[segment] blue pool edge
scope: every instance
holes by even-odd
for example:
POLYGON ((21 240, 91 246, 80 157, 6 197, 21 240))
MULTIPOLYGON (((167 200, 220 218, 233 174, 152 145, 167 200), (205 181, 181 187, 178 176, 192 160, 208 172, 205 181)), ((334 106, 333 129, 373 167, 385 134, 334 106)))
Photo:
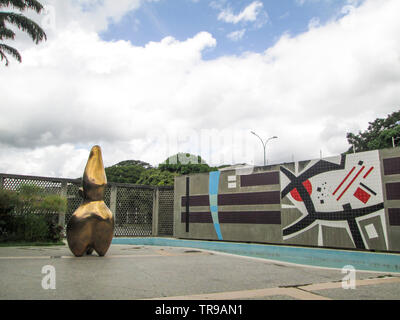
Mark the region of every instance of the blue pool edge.
POLYGON ((277 261, 299 265, 326 268, 341 269, 347 266, 351 266, 360 271, 364 271, 396 273, 400 273, 400 254, 392 253, 382 253, 346 250, 321 248, 299 247, 295 247, 283 245, 257 244, 248 243, 181 239, 169 238, 146 237, 144 238, 114 238, 111 244, 138 245, 145 245, 179 247, 194 248, 231 254, 243 256, 277 261))

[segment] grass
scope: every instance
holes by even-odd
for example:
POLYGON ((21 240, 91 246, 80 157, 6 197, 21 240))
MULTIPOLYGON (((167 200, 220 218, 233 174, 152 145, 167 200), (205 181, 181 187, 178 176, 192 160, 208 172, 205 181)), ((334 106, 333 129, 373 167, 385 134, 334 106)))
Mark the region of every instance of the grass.
POLYGON ((0 242, 0 247, 10 247, 29 246, 61 246, 66 244, 62 241, 56 242, 35 242, 17 241, 11 241, 7 242, 0 242))

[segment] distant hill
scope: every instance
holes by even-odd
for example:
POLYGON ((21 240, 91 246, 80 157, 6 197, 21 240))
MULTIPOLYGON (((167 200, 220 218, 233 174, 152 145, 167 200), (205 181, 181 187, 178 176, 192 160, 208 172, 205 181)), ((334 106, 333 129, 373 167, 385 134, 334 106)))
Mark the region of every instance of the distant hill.
POLYGON ((215 167, 211 167, 199 156, 194 155, 187 153, 178 153, 178 154, 171 156, 157 167, 162 171, 168 171, 172 173, 183 174, 200 173, 214 171, 218 169, 215 167))
POLYGON ((168 158, 156 168, 152 167, 149 163, 139 160, 128 160, 122 161, 112 166, 105 168, 108 182, 150 185, 158 186, 173 185, 175 176, 194 173, 198 173, 214 171, 224 167, 229 167, 229 165, 223 165, 219 167, 210 167, 201 157, 187 153, 179 153, 168 158))
POLYGON ((105 168, 108 183, 109 182, 125 183, 136 184, 137 182, 145 171, 153 168, 149 163, 138 160, 126 160, 118 163, 110 167, 105 168))
POLYGON ((141 161, 142 160, 124 160, 126 161, 122 161, 112 166, 113 167, 130 166, 134 165, 135 167, 136 165, 141 166, 146 169, 150 169, 153 168, 149 163, 141 161))

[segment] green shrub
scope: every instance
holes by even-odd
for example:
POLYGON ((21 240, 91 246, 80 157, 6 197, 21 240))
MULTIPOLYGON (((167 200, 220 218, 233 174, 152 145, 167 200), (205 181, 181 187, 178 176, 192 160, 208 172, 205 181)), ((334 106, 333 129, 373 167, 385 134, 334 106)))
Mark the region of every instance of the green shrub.
POLYGON ((2 189, 0 189, 0 215, 6 214, 13 210, 18 203, 18 195, 14 192, 8 190, 2 189))
POLYGON ((36 214, 27 214, 24 218, 24 225, 23 240, 32 242, 39 241, 43 241, 47 240, 48 236, 49 228, 48 224, 46 220, 42 215, 36 214))
POLYGON ((46 190, 34 185, 21 185, 16 192, 0 189, 0 241, 29 241, 33 242, 38 241, 52 241, 56 242, 61 240, 63 236, 63 228, 58 225, 58 214, 66 212, 67 200, 60 196, 52 194, 46 194, 46 190))
POLYGON ((13 224, 14 224, 12 212, 19 202, 18 195, 14 192, 2 189, 0 189, 0 241, 8 237, 13 224))
POLYGON ((50 212, 57 212, 57 213, 61 212, 65 212, 67 208, 67 200, 64 198, 57 195, 48 195, 44 197, 43 197, 39 203, 37 203, 36 208, 42 210, 50 212))

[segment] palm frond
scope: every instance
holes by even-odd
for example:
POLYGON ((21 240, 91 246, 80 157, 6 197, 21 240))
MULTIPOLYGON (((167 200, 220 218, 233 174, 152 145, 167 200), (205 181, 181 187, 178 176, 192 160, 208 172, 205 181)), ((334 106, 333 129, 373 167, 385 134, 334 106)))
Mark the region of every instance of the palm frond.
POLYGON ((14 40, 15 38, 15 34, 12 30, 2 26, 0 26, 0 40, 6 39, 10 39, 14 40))
POLYGON ((3 7, 12 7, 20 10, 24 10, 26 7, 26 5, 24 1, 22 0, 0 0, 0 8, 3 7))
POLYGON ((27 8, 33 9, 34 10, 38 13, 40 13, 43 9, 44 8, 43 5, 36 0, 25 0, 25 1, 27 8))
POLYGON ((1 61, 5 60, 5 66, 8 66, 9 65, 9 61, 7 57, 0 48, 0 55, 1 61))
POLYGON ((43 8, 43 5, 36 0, 0 0, 0 8, 3 7, 11 7, 16 8, 22 11, 28 8, 35 10, 39 14, 43 8))
MULTIPOLYGON (((46 34, 38 24, 21 14, 1 11, 0 14, 0 40, 6 39, 10 39, 14 40, 16 34, 12 30, 6 27, 6 22, 17 26, 21 30, 25 32, 38 44, 40 41, 47 40, 46 34)), ((32 9, 39 13, 43 10, 43 6, 38 0, 0 0, 0 10, 4 7, 9 7, 23 11, 26 9, 32 9)), ((7 54, 11 56, 20 62, 22 62, 22 58, 19 52, 14 48, 0 42, 0 59, 1 61, 5 60, 5 65, 8 66, 9 62, 7 54)))
POLYGON ((15 49, 9 46, 4 44, 0 44, 0 50, 1 60, 5 59, 6 61, 6 65, 7 67, 9 63, 7 58, 5 54, 6 53, 10 55, 16 59, 17 61, 22 62, 22 58, 19 52, 15 49))
POLYGON ((31 20, 27 18, 21 14, 10 12, 0 12, 0 21, 8 22, 15 25, 20 29, 25 32, 27 32, 34 42, 35 41, 37 45, 40 41, 47 40, 47 36, 43 30, 38 24, 31 20))

